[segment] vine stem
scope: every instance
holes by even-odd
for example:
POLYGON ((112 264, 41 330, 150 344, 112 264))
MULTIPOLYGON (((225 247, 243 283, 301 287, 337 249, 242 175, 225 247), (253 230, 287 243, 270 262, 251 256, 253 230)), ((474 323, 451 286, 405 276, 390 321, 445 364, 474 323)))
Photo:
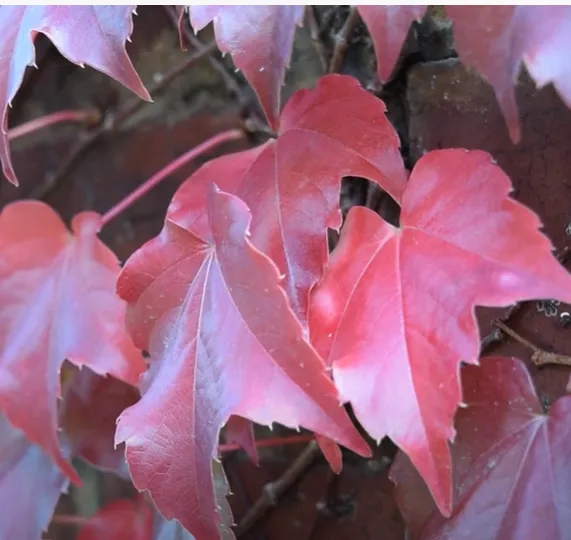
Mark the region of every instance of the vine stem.
POLYGON ((494 324, 502 331, 524 346, 532 351, 532 362, 537 366, 541 366, 551 364, 567 366, 571 366, 571 357, 564 355, 547 351, 538 347, 520 335, 504 323, 498 320, 494 324))
POLYGON ((320 453, 319 447, 316 441, 312 440, 286 471, 282 474, 278 480, 265 485, 261 496, 250 509, 235 529, 235 535, 239 538, 245 535, 251 528, 264 514, 268 508, 277 504, 278 499, 299 479, 312 464, 320 453))
POLYGON ((333 54, 330 62, 328 71, 331 73, 338 72, 342 66, 349 45, 348 41, 353 30, 359 19, 359 14, 354 5, 350 9, 348 16, 341 30, 336 34, 333 54))
POLYGON ((11 141, 39 130, 55 124, 67 122, 74 123, 82 123, 88 125, 95 125, 99 123, 101 118, 99 111, 95 110, 63 110, 37 118, 17 126, 8 130, 7 137, 11 141))
MULTIPOLYGON (((272 497, 276 497, 282 494, 293 481, 299 476, 299 472, 303 472, 313 459, 319 452, 314 452, 313 444, 317 450, 318 448, 314 440, 315 435, 299 435, 295 436, 291 436, 271 438, 255 441, 256 448, 281 446, 306 443, 310 442, 310 445, 295 462, 298 466, 292 471, 290 468, 290 473, 287 477, 285 482, 281 479, 273 484, 273 493, 272 497), (311 448, 309 455, 308 448, 311 448)), ((57 514, 52 517, 52 523, 60 525, 64 525, 80 527, 85 525, 89 522, 90 518, 78 515, 57 514)), ((218 446, 220 453, 226 453, 235 451, 241 448, 238 444, 221 444, 218 446)), ((265 489, 266 492, 269 485, 265 489)))
POLYGON ((193 160, 202 154, 223 143, 239 139, 245 136, 241 130, 233 129, 221 133, 205 141, 177 158, 155 174, 135 190, 118 203, 102 216, 102 227, 120 214, 162 181, 184 165, 193 160))
MULTIPOLYGON (((84 134, 72 148, 69 153, 62 161, 56 172, 47 176, 42 183, 31 192, 27 198, 42 199, 49 195, 70 172, 88 149, 108 134, 113 132, 130 119, 144 106, 149 103, 139 98, 135 98, 114 114, 106 116, 97 128, 84 134)), ((155 83, 147 87, 149 94, 154 98, 191 66, 217 48, 215 42, 211 42, 189 56, 182 62, 174 67, 168 72, 158 77, 155 83)))
POLYGON ((326 72, 328 68, 328 65, 323 44, 320 37, 320 29, 315 10, 315 6, 308 5, 305 9, 305 16, 311 39, 317 52, 323 70, 326 72))

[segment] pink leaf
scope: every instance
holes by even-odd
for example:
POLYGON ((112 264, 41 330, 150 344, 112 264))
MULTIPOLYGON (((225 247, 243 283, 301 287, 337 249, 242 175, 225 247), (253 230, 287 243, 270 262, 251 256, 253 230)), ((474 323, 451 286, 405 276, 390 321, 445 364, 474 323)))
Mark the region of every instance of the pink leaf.
POLYGON ((303 21, 304 6, 283 6, 259 5, 257 6, 193 6, 189 7, 191 23, 195 31, 199 31, 211 22, 214 22, 215 35, 220 49, 223 53, 230 53, 237 68, 241 69, 255 91, 272 128, 277 130, 280 111, 280 93, 286 69, 291 56, 296 25, 301 25, 303 21))
POLYGON ((145 500, 143 496, 139 496, 137 501, 121 499, 110 502, 88 521, 79 531, 77 540, 153 540, 153 532, 154 510, 145 500))
POLYGON ((100 469, 118 474, 125 478, 129 478, 124 456, 125 450, 123 446, 115 448, 114 441, 117 420, 122 411, 139 400, 139 392, 133 387, 112 377, 100 377, 86 367, 75 374, 70 386, 62 400, 60 411, 60 424, 75 454, 100 469))
POLYGON ((394 68, 411 25, 413 21, 421 19, 426 10, 426 6, 391 6, 387 5, 379 6, 371 5, 367 6, 358 6, 359 13, 367 27, 373 41, 377 60, 377 72, 381 82, 388 80, 394 68))
POLYGON ((234 443, 240 445, 242 449, 246 452, 250 459, 257 465, 259 460, 252 423, 248 420, 237 416, 231 416, 224 428, 224 439, 226 443, 234 443))
POLYGON ((57 48, 63 56, 75 64, 82 65, 86 64, 114 78, 146 100, 151 100, 125 51, 125 42, 132 33, 132 14, 135 6, 38 6, 1 6, 0 11, 0 32, 2 36, 0 47, 0 112, 2 124, 2 132, 0 136, 0 156, 5 176, 13 183, 17 185, 17 181, 10 157, 7 135, 8 120, 7 111, 22 81, 26 65, 34 65, 34 41, 38 33, 45 34, 57 48))
POLYGON ((571 107, 571 65, 567 51, 571 45, 571 39, 568 30, 571 19, 571 8, 567 6, 446 6, 446 12, 452 20, 455 45, 462 61, 468 66, 477 70, 492 84, 508 125, 511 137, 516 143, 520 138, 520 126, 514 87, 519 73, 522 60, 526 63, 528 70, 540 87, 552 81, 567 105, 571 107))
POLYGON ((145 368, 145 363, 126 332, 124 320, 125 304, 115 294, 115 282, 120 270, 116 256, 97 238, 101 216, 87 212, 78 215, 72 221, 73 236, 56 213, 44 203, 33 201, 22 201, 5 206, 0 215, 0 410, 14 426, 22 429, 30 441, 40 445, 71 479, 78 480, 73 467, 62 457, 57 436, 57 399, 60 393, 60 370, 65 358, 78 366, 85 365, 101 375, 110 374, 133 385, 137 384, 139 375, 145 368))
MULTIPOLYGON (((87 521, 80 530, 76 540, 195 540, 194 536, 184 530, 176 520, 167 521, 143 496, 139 496, 136 500, 122 499, 111 501, 87 521)), ((225 540, 229 537, 223 535, 220 540, 225 540)))
POLYGON ((333 471, 337 474, 341 473, 342 467, 342 453, 340 447, 333 441, 325 437, 318 435, 317 434, 316 439, 323 454, 330 466, 333 471))
POLYGON ((461 398, 458 377, 458 362, 476 363, 480 345, 474 310, 475 305, 506 306, 516 301, 535 298, 558 298, 571 301, 571 278, 551 254, 551 242, 537 231, 541 223, 536 215, 507 196, 511 187, 508 178, 483 151, 443 150, 426 154, 415 166, 403 196, 400 228, 392 227, 367 208, 355 207, 350 211, 338 246, 334 252, 323 280, 314 293, 310 318, 311 342, 332 367, 334 380, 344 400, 350 401, 357 417, 371 436, 378 440, 387 435, 406 452, 427 483, 440 509, 449 514, 451 506, 450 460, 448 442, 454 435, 452 419, 461 398))
POLYGON ((369 453, 368 447, 357 433, 339 402, 334 386, 325 373, 323 362, 303 338, 303 331, 289 306, 275 265, 248 242, 250 214, 244 203, 236 197, 210 188, 206 206, 208 232, 203 238, 167 219, 161 235, 148 243, 128 260, 118 281, 118 292, 129 303, 128 322, 136 343, 149 351, 153 360, 145 384, 145 392, 140 402, 123 413, 118 424, 116 442, 126 442, 128 463, 135 485, 140 489, 148 489, 161 512, 169 519, 175 517, 193 534, 202 540, 218 539, 219 514, 215 500, 210 462, 215 458, 219 430, 233 414, 266 425, 277 422, 293 428, 300 425, 329 437, 364 455, 369 453))
POLYGON ((295 313, 306 326, 309 291, 321 275, 328 256, 326 233, 327 227, 340 228, 339 194, 341 178, 345 176, 362 176, 376 182, 399 201, 406 182, 406 173, 399 150, 399 142, 395 130, 387 120, 383 103, 360 87, 356 80, 349 76, 331 75, 320 79, 316 89, 299 91, 289 101, 283 111, 278 138, 256 148, 210 161, 181 186, 168 210, 168 219, 202 237, 209 235, 204 208, 207 185, 214 180, 221 189, 241 197, 252 210, 251 239, 254 245, 274 261, 285 278, 283 284, 295 313))

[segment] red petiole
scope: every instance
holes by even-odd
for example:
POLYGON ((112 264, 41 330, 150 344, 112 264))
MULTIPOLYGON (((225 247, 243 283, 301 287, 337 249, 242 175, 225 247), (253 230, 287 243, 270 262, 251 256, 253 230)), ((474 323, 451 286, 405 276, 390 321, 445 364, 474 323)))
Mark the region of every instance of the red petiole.
POLYGON ((237 129, 233 129, 219 134, 205 141, 177 158, 155 174, 106 213, 102 218, 102 225, 107 224, 162 181, 171 175, 184 165, 195 159, 202 154, 223 143, 239 139, 244 136, 243 132, 237 129))
POLYGON ((88 125, 95 125, 100 121, 101 117, 100 113, 96 110, 63 110, 37 118, 8 130, 7 136, 10 141, 32 133, 41 129, 60 123, 68 122, 75 123, 82 123, 88 125))
MULTIPOLYGON (((314 435, 295 435, 297 436, 270 438, 255 441, 255 446, 258 448, 278 446, 307 443, 311 441, 315 438, 314 435)), ((218 447, 220 453, 227 453, 242 449, 240 445, 233 443, 229 444, 220 444, 218 447)))

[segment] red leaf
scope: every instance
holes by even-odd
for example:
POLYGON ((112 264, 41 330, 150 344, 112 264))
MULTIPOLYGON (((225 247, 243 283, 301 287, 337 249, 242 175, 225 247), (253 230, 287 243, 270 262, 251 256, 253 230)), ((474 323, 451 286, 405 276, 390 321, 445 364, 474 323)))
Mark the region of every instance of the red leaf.
POLYGON ((250 459, 257 465, 259 461, 252 423, 250 421, 238 416, 231 416, 224 428, 224 439, 226 443, 232 443, 240 445, 242 449, 246 452, 250 459))
POLYGON ((349 76, 331 75, 320 79, 315 89, 299 91, 289 100, 282 114, 279 136, 259 147, 210 161, 181 186, 169 208, 168 219, 204 238, 209 235, 204 208, 207 185, 214 180, 222 190, 238 195, 252 209, 251 239, 254 245, 272 259, 286 278, 283 284, 295 312, 305 327, 307 316, 309 291, 321 275, 328 256, 326 227, 339 228, 341 221, 339 206, 340 181, 343 176, 362 176, 376 182, 399 201, 406 182, 406 173, 399 151, 399 142, 395 131, 386 118, 384 104, 359 86, 356 80, 349 76))
MULTIPOLYGON (((40 538, 50 521, 61 492, 67 489, 68 481, 60 471, 40 448, 28 442, 23 433, 13 428, 6 419, 0 416, 0 503, 2 515, 0 521, 0 539, 25 539, 40 538)), ((34 402, 27 402, 29 407, 34 402)))
POLYGON ((137 489, 148 489, 161 512, 168 518, 174 517, 201 540, 218 539, 217 524, 219 518, 214 496, 210 464, 215 457, 219 430, 231 415, 235 414, 261 424, 280 423, 290 427, 303 426, 333 439, 362 454, 368 454, 369 449, 357 433, 339 402, 334 386, 325 374, 323 362, 303 338, 303 331, 291 310, 281 286, 277 267, 247 241, 250 214, 244 203, 234 196, 210 189, 206 208, 210 230, 207 238, 201 238, 167 219, 161 235, 148 243, 128 260, 118 281, 118 292, 129 302, 128 321, 137 344, 150 351, 153 361, 142 400, 121 415, 117 430, 116 442, 126 442, 128 464, 137 489))
POLYGON ((291 56, 296 25, 301 25, 303 21, 304 6, 228 6, 193 6, 189 7, 191 23, 195 31, 199 31, 213 21, 217 43, 222 53, 230 53, 237 68, 241 69, 255 91, 272 128, 277 130, 280 111, 280 93, 286 69, 291 56))
MULTIPOLYGON (((446 13, 453 22, 454 44, 463 63, 482 74, 493 86, 512 138, 516 143, 520 138, 520 125, 514 87, 523 61, 539 87, 552 82, 567 105, 571 108, 571 64, 567 60, 571 39, 568 29, 571 22, 571 8, 566 6, 462 6, 446 6, 446 13)), ((383 81, 389 77, 397 60, 412 22, 422 17, 427 6, 359 6, 358 10, 370 33, 375 46, 379 78, 383 81)))
POLYGON ((7 111, 21 83, 27 65, 34 65, 34 41, 38 33, 45 34, 57 48, 69 61, 82 66, 86 64, 114 78, 146 100, 150 100, 150 96, 144 87, 125 50, 125 43, 132 31, 132 14, 135 6, 2 6, 0 13, 0 32, 2 36, 0 47, 0 110, 2 125, 2 132, 0 136, 0 156, 5 176, 17 186, 17 182, 10 156, 7 135, 7 111))
POLYGON ((465 367, 462 371, 463 388, 467 408, 458 410, 456 422, 458 437, 452 448, 455 482, 455 508, 450 519, 444 519, 433 505, 431 513, 424 501, 417 496, 426 490, 404 455, 398 456, 390 473, 397 485, 397 499, 407 521, 412 520, 416 538, 427 539, 457 538, 478 540, 482 538, 548 538, 554 540, 568 538, 571 525, 571 490, 571 463, 569 447, 571 436, 571 396, 560 398, 550 409, 549 414, 543 414, 528 373, 524 365, 517 359, 489 357, 482 360, 481 367, 465 367), (418 503, 423 509, 419 515, 416 510, 418 503))
POLYGON ((145 368, 144 361, 126 333, 124 321, 125 305, 114 293, 119 267, 116 257, 96 236, 100 225, 100 215, 88 212, 77 215, 72 222, 73 237, 55 212, 46 204, 34 201, 24 201, 5 206, 0 217, 0 410, 13 425, 23 430, 30 441, 39 444, 72 480, 78 480, 73 467, 62 457, 56 432, 57 425, 56 400, 60 392, 59 373, 65 358, 78 366, 86 365, 99 374, 110 374, 132 384, 137 384, 139 375, 145 368))
POLYGON ((446 12, 453 22, 454 43, 463 63, 481 73, 493 86, 500 106, 506 119, 512 139, 517 142, 520 137, 520 128, 514 86, 517 79, 524 50, 525 37, 522 33, 523 28, 518 28, 517 20, 518 6, 446 6, 446 12))
POLYGON ((381 82, 388 80, 393 70, 409 31, 412 22, 421 19, 426 10, 426 6, 391 6, 387 5, 379 6, 370 5, 368 6, 359 6, 358 10, 360 15, 367 27, 373 41, 377 60, 377 72, 381 82))
MULTIPOLYGON (((516 143, 520 138, 520 128, 514 86, 523 60, 539 87, 552 81, 563 99, 571 108, 571 65, 566 59, 571 40, 567 31, 571 17, 571 8, 567 6, 446 6, 446 12, 454 24, 454 43, 461 59, 466 65, 478 71, 492 84, 508 125, 511 137, 516 143)), ((213 20, 220 50, 232 53, 236 66, 242 69, 258 95, 272 127, 277 130, 280 89, 291 54, 295 25, 302 22, 303 8, 299 6, 192 6, 190 18, 195 30, 200 30, 213 20)), ((421 18, 426 10, 426 6, 357 6, 358 10, 371 35, 376 51, 378 75, 381 81, 387 80, 393 70, 412 22, 421 18)))
POLYGON ((338 474, 342 471, 342 467, 343 463, 342 454, 340 447, 336 443, 330 439, 317 435, 316 439, 321 450, 323 454, 330 466, 333 471, 338 474))
POLYGON ((571 302, 571 278, 551 254, 551 242, 537 231, 540 223, 535 214, 507 196, 511 186, 508 178, 491 160, 490 156, 480 151, 442 150, 426 154, 416 165, 403 196, 400 228, 394 228, 368 209, 361 207, 351 209, 323 280, 315 290, 310 317, 311 342, 333 368, 333 377, 343 399, 351 402, 355 413, 364 427, 378 441, 387 434, 407 453, 426 481, 442 512, 449 513, 451 502, 450 463, 448 440, 453 438, 452 419, 461 397, 458 379, 458 361, 474 363, 478 360, 480 342, 474 311, 474 305, 505 306, 520 300, 536 298, 558 298, 571 302))
POLYGON ((568 61, 568 50, 571 45, 571 39, 568 30, 571 19, 571 7, 564 6, 447 6, 446 11, 453 22, 454 42, 462 61, 470 67, 478 70, 493 86, 509 128, 512 139, 516 142, 520 139, 520 127, 514 88, 522 60, 540 87, 552 81, 567 104, 571 107, 571 65, 568 61))
POLYGON ((77 540, 126 540, 153 540, 153 530, 154 512, 152 507, 145 501, 144 497, 139 497, 137 501, 125 499, 116 500, 109 503, 87 522, 78 533, 77 540))
POLYGON ((88 521, 81 529, 76 540, 127 540, 195 540, 193 536, 182 528, 176 520, 168 521, 149 503, 142 496, 137 500, 121 499, 110 502, 88 521))
POLYGON ((139 393, 135 388, 112 377, 100 377, 86 367, 75 374, 71 385, 63 398, 60 409, 60 424, 76 455, 80 456, 99 469, 114 472, 124 477, 129 477, 124 456, 125 450, 123 446, 115 448, 114 441, 117 419, 124 410, 138 401, 139 393))

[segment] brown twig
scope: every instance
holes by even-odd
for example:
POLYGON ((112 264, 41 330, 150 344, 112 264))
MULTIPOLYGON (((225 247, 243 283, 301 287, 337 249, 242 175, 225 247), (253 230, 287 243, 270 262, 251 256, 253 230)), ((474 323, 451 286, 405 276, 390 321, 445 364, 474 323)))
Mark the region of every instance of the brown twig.
POLYGON ((235 529, 235 533, 237 537, 243 536, 264 514, 269 508, 276 505, 278 500, 302 475, 309 467, 320 453, 320 450, 315 440, 308 444, 301 454, 296 459, 286 471, 274 482, 269 483, 264 486, 262 494, 247 513, 235 529))
MULTIPOLYGON (((148 86, 148 91, 152 96, 156 96, 173 82, 179 76, 188 70, 188 68, 199 60, 208 55, 217 49, 216 43, 213 41, 208 44, 202 46, 200 50, 197 49, 194 53, 188 56, 185 60, 165 74, 156 78, 154 83, 148 86)), ((140 99, 133 99, 125 108, 116 114, 113 122, 115 127, 125 122, 130 118, 141 108, 148 103, 140 99)))
POLYGON ((504 323, 498 320, 494 323, 499 329, 526 347, 533 351, 532 358, 533 363, 537 366, 551 364, 571 366, 571 358, 570 356, 552 353, 538 347, 520 335, 504 323))
MULTIPOLYGON (((209 50, 208 61, 213 69, 221 76, 229 92, 234 95, 239 105, 244 106, 248 104, 249 100, 238 83, 232 75, 228 73, 227 68, 215 57, 211 55, 209 50)), ((203 51, 207 47, 193 32, 190 27, 188 21, 185 19, 180 27, 187 43, 191 44, 197 51, 203 51)), ((179 30, 179 15, 175 6, 165 6, 168 15, 176 29, 179 30)))
MULTIPOLYGON (((95 129, 85 133, 62 161, 55 173, 51 174, 38 186, 30 193, 29 198, 43 199, 56 188, 59 184, 70 172, 84 153, 94 144, 106 135, 112 132, 129 119, 142 107, 148 103, 138 98, 133 98, 124 108, 109 116, 95 129)), ((201 49, 188 56, 185 60, 161 77, 154 83, 148 87, 149 94, 155 97, 163 90, 176 78, 184 72, 193 64, 216 49, 216 44, 213 42, 207 45, 203 45, 201 49)))
POLYGON ((348 41, 351 33, 359 18, 359 15, 355 7, 351 7, 347 18, 342 28, 335 36, 335 42, 333 54, 330 62, 328 72, 333 73, 339 71, 341 67, 346 54, 347 49, 349 45, 348 41))
MULTIPOLYGON (((492 347, 496 345, 502 341, 504 336, 500 330, 496 327, 491 330, 482 340, 481 345, 481 354, 483 354, 487 351, 492 347)), ((520 311, 525 302, 519 302, 509 307, 506 313, 501 317, 496 320, 496 322, 507 323, 516 313, 520 311)))
POLYGON ((327 69, 327 62, 326 55, 323 43, 320 37, 320 29, 316 14, 315 6, 307 5, 305 11, 306 22, 310 37, 320 60, 324 73, 327 69))

